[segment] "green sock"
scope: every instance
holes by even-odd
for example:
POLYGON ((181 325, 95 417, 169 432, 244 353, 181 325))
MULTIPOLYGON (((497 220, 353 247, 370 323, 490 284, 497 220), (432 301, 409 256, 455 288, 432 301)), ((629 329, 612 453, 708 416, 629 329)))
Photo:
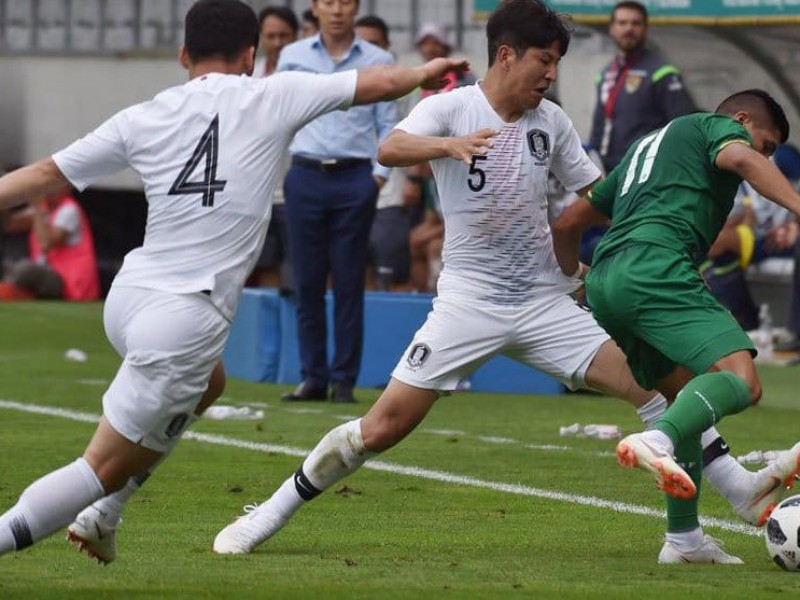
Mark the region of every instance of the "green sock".
POLYGON ((675 447, 675 460, 689 475, 697 487, 697 493, 694 498, 687 500, 680 500, 665 494, 667 510, 667 532, 674 532, 689 531, 699 527, 698 512, 698 505, 702 475, 702 447, 700 434, 680 441, 675 447))
POLYGON ((718 422, 725 416, 737 413, 751 405, 749 388, 742 378, 726 371, 707 373, 693 378, 678 394, 674 402, 653 426, 664 433, 677 445, 682 440, 701 433, 718 422))

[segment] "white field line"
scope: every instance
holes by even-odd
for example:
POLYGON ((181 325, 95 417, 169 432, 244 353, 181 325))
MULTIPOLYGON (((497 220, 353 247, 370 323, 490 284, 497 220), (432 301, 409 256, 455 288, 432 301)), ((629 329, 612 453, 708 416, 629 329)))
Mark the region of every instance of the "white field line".
MULTIPOLYGON (((492 481, 440 471, 379 461, 368 461, 363 468, 435 481, 518 495, 533 497, 610 510, 617 512, 658 518, 664 520, 665 512, 647 507, 594 497, 567 493, 516 484, 492 481)), ((287 446, 253 442, 220 435, 214 435, 189 431, 184 434, 184 438, 206 443, 268 453, 275 453, 304 459, 309 450, 287 446)), ((0 408, 57 417, 80 422, 95 423, 99 421, 99 416, 95 414, 80 412, 54 407, 43 406, 4 400, 0 400, 0 408)), ((700 517, 701 525, 756 537, 761 536, 761 531, 752 526, 716 518, 700 517)))

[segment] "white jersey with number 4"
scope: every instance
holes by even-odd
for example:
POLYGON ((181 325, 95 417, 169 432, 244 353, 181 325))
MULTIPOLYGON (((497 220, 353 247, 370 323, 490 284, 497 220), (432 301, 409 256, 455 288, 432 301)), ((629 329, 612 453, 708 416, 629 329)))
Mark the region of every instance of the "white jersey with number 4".
POLYGON ((350 107, 354 97, 357 77, 356 70, 331 75, 281 73, 265 79, 212 73, 164 91, 153 99, 121 111, 90 134, 52 156, 61 171, 74 186, 81 190, 97 179, 129 166, 141 176, 148 205, 147 225, 143 245, 128 254, 114 284, 178 293, 209 292, 214 303, 229 320, 233 316, 243 284, 259 255, 268 224, 273 193, 281 177, 280 165, 295 132, 322 113, 350 107))
POLYGON ((465 136, 486 128, 498 130, 499 134, 493 138, 493 148, 484 156, 474 156, 471 165, 448 158, 433 160, 432 166, 445 223, 444 266, 438 285, 439 294, 453 293, 504 305, 525 303, 544 289, 563 291, 574 289, 576 283, 563 275, 555 259, 547 216, 547 181, 550 170, 569 191, 577 191, 600 177, 600 172, 586 154, 570 119, 555 103, 545 100, 535 109, 527 111, 517 122, 505 123, 491 107, 480 86, 476 84, 422 100, 396 128, 413 135, 451 137, 465 136))

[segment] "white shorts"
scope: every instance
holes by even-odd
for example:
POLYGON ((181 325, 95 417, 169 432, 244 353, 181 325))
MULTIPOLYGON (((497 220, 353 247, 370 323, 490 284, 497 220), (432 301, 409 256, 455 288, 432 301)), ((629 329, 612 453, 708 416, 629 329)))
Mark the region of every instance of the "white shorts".
POLYGON ((393 377, 406 384, 423 389, 454 390, 459 382, 492 357, 502 354, 556 378, 570 389, 585 387, 584 376, 600 346, 610 338, 588 311, 581 307, 567 294, 542 294, 533 301, 520 306, 507 306, 476 302, 468 298, 454 295, 440 296, 434 299, 433 308, 393 372, 393 377))
POLYGON ((103 398, 104 415, 114 429, 130 441, 160 452, 167 451, 184 429, 207 387, 212 370, 221 356, 230 326, 208 296, 201 293, 176 294, 134 287, 112 286, 104 307, 104 324, 108 339, 124 360, 103 398))

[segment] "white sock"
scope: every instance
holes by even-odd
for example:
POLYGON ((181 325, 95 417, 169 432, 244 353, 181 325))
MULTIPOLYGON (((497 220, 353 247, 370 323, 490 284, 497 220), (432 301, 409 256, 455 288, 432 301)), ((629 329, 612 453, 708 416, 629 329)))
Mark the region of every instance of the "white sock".
POLYGON ((356 471, 369 458, 375 454, 365 449, 361 433, 361 418, 339 426, 328 432, 303 462, 302 468, 285 481, 267 502, 274 511, 287 519, 304 503, 312 499, 346 476, 356 471))
POLYGON ((649 429, 641 434, 647 444, 655 449, 666 453, 672 456, 674 453, 674 446, 670 438, 662 431, 655 429, 649 429))
POLYGON ((106 524, 111 527, 116 527, 121 521, 121 515, 126 504, 134 494, 144 483, 150 475, 150 472, 139 476, 131 477, 123 488, 114 493, 104 497, 93 503, 91 507, 99 512, 106 524))
POLYGON ((663 415, 667 408, 667 400, 660 392, 644 405, 636 409, 637 414, 644 423, 647 429, 648 428, 652 427, 655 422, 663 415))
POLYGON ((136 493, 152 474, 155 470, 172 452, 185 431, 200 418, 193 413, 185 424, 183 432, 173 438, 171 444, 152 467, 144 473, 131 477, 123 488, 93 503, 92 507, 99 512, 108 526, 115 527, 121 520, 122 513, 128 501, 136 493))
POLYGON ((666 532, 666 540, 672 544, 680 552, 690 552, 698 549, 703 544, 704 536, 701 527, 696 528, 688 531, 674 532, 666 532))
MULTIPOLYGON (((728 451, 717 456, 709 463, 704 465, 703 473, 708 483, 733 506, 737 511, 752 501, 753 495, 755 474, 740 464, 728 451)), ((702 434, 701 439, 704 450, 721 438, 715 427, 711 427, 702 434)))
POLYGON ((702 448, 705 449, 718 439, 721 436, 714 426, 711 426, 701 434, 701 440, 702 448))
POLYGON ((703 473, 710 485, 720 493, 734 508, 738 508, 741 504, 749 501, 752 494, 752 478, 756 475, 737 462, 729 453, 717 458, 703 469, 703 473))
POLYGON ((72 463, 46 475, 33 483, 22 493, 16 505, 0 517, 0 554, 15 550, 21 550, 68 525, 79 512, 105 493, 101 484, 93 470, 85 459, 80 458, 72 463))

